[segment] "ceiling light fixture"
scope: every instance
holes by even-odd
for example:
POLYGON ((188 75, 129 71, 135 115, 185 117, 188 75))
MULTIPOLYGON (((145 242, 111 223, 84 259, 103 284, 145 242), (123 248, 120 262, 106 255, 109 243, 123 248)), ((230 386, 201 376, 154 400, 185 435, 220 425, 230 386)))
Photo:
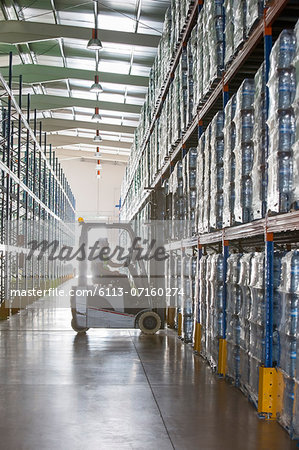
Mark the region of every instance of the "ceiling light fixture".
POLYGON ((103 47, 101 42, 98 38, 98 31, 97 29, 93 29, 92 32, 92 38, 88 41, 87 48, 93 50, 101 50, 103 47))
POLYGON ((93 142, 102 142, 102 138, 99 133, 99 130, 96 130, 96 134, 93 140, 95 141, 93 142))
POLYGON ((95 75, 95 81, 93 85, 91 86, 90 91, 93 92, 98 93, 102 93, 103 91, 103 89, 100 83, 99 82, 99 76, 97 75, 95 75))
POLYGON ((101 42, 99 38, 98 37, 98 0, 94 1, 94 10, 95 26, 93 30, 92 28, 92 37, 89 41, 87 45, 88 50, 89 49, 96 50, 101 50, 103 47, 101 42))
POLYGON ((96 148, 95 157, 100 158, 101 156, 101 152, 99 147, 96 148))
POLYGON ((92 116, 92 120, 96 120, 98 121, 102 120, 102 118, 100 114, 99 113, 99 108, 97 107, 95 108, 95 112, 92 116))
POLYGON ((101 171, 99 170, 97 170, 97 178, 100 179, 101 177, 101 171))

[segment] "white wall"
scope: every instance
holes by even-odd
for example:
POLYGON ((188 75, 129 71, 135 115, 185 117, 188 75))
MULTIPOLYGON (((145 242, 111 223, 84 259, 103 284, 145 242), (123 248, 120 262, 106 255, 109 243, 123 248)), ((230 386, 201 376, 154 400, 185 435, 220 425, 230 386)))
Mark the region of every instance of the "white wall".
POLYGON ((118 209, 114 206, 119 203, 120 193, 120 189, 125 169, 125 164, 118 165, 112 162, 102 161, 101 179, 97 179, 96 172, 96 160, 86 161, 82 161, 79 159, 68 160, 64 155, 58 155, 64 171, 67 177, 76 200, 76 205, 77 215, 87 218, 100 216, 118 218, 118 209))

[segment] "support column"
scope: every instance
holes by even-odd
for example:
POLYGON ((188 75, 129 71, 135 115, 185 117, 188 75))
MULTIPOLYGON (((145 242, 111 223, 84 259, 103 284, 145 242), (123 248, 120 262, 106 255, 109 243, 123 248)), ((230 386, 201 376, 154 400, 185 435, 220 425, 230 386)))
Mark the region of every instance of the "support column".
POLYGON ((226 310, 227 292, 226 287, 227 265, 227 260, 229 256, 229 242, 223 238, 223 299, 222 322, 222 336, 219 340, 218 368, 218 375, 225 376, 226 370, 227 353, 226 338, 226 310))
MULTIPOLYGON (((200 290, 200 279, 196 280, 197 284, 197 310, 195 327, 194 340, 194 350, 196 353, 200 353, 201 335, 200 311, 200 302, 199 298, 200 290)), ((199 242, 198 245, 197 264, 199 268, 201 258, 202 256, 202 246, 199 242)))
POLYGON ((265 300, 266 304, 265 319, 265 362, 259 369, 259 382, 258 405, 258 414, 268 419, 275 419, 278 413, 281 409, 283 382, 281 373, 275 368, 273 367, 273 300, 274 290, 273 286, 274 266, 274 248, 273 233, 265 232, 265 251, 266 255, 265 268, 265 300))

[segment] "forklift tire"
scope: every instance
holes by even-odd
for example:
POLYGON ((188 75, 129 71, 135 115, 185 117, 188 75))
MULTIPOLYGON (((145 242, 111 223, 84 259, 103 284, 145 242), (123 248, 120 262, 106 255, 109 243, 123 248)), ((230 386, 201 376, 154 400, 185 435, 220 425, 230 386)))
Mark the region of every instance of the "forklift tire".
POLYGON ((86 327, 87 328, 79 327, 77 324, 76 320, 73 318, 71 321, 71 325, 74 331, 78 333, 82 333, 82 334, 87 332, 90 329, 86 327))
POLYGON ((161 319, 159 315, 155 312, 151 311, 145 311, 145 312, 141 314, 138 320, 138 324, 139 328, 144 334, 149 335, 153 335, 160 329, 161 325, 161 319))

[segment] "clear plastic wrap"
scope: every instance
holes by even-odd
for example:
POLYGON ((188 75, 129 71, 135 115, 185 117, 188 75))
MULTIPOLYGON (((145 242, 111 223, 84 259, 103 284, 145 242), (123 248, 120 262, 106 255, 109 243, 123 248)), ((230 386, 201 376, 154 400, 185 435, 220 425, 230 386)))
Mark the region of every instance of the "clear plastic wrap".
POLYGON ((225 66, 232 60, 234 53, 234 19, 233 0, 225 0, 224 2, 225 18, 225 62, 224 60, 225 66))
POLYGON ((198 46, 201 44, 198 40, 198 24, 196 24, 192 31, 189 43, 190 43, 190 49, 192 56, 192 68, 193 90, 193 97, 192 112, 190 107, 189 109, 193 118, 196 112, 199 102, 199 77, 200 75, 198 65, 199 67, 198 60, 198 46))
POLYGON ((296 40, 296 46, 295 55, 292 63, 294 68, 295 74, 295 80, 296 88, 295 97, 292 105, 295 117, 295 142, 292 148, 293 163, 292 196, 291 207, 294 209, 299 209, 299 21, 297 21, 294 32, 296 40))
POLYGON ((236 223, 245 223, 252 220, 252 176, 253 154, 253 124, 254 116, 253 111, 254 89, 254 81, 250 79, 245 79, 241 85, 236 95, 236 111, 234 120, 236 127, 236 142, 234 154, 235 154, 235 193, 234 214, 236 223))
POLYGON ((209 53, 210 47, 208 36, 208 24, 207 19, 208 21, 207 6, 206 8, 207 2, 205 2, 201 12, 202 20, 202 69, 205 68, 202 71, 202 99, 206 95, 208 91, 211 78, 210 71, 211 73, 211 62, 209 53))
POLYGON ((197 202, 196 215, 197 233, 202 234, 204 230, 204 196, 205 188, 204 184, 205 166, 205 134, 202 134, 199 140, 198 146, 197 169, 197 202))
POLYGON ((187 112, 188 90, 188 86, 189 82, 188 77, 188 61, 187 48, 183 47, 182 53, 179 64, 179 80, 180 88, 178 102, 178 106, 180 109, 180 129, 182 132, 186 129, 187 123, 187 112))
POLYGON ((253 402, 257 404, 258 393, 259 366, 264 362, 265 342, 265 310, 264 287, 264 271, 265 257, 264 253, 257 252, 252 255, 250 262, 250 279, 248 285, 250 290, 251 304, 250 313, 248 317, 249 321, 249 344, 248 348, 249 364, 249 382, 246 388, 253 402))
MULTIPOLYGON (((283 392, 282 409, 280 413, 278 419, 282 426, 294 437, 293 428, 294 421, 293 414, 294 416, 295 391, 297 383, 291 378, 283 374, 283 392)), ((298 397, 298 391, 297 394, 298 397)))
POLYGON ((210 287, 207 281, 207 272, 210 266, 210 260, 208 255, 203 255, 200 260, 199 267, 200 288, 199 291, 199 305, 201 325, 202 329, 201 336, 201 341, 200 350, 201 354, 204 358, 208 358, 208 350, 207 345, 208 341, 207 339, 208 319, 208 312, 209 312, 207 303, 209 296, 210 287))
POLYGON ((266 102, 265 91, 266 87, 265 82, 265 66, 264 62, 256 74, 254 80, 255 85, 254 102, 253 106, 254 108, 254 117, 253 140, 254 150, 252 174, 252 183, 253 187, 252 196, 253 219, 258 219, 264 217, 266 212, 267 181, 266 176, 266 102))
POLYGON ((183 262, 182 267, 183 273, 182 271, 183 305, 183 338, 186 343, 192 343, 193 331, 194 303, 194 285, 195 281, 194 260, 192 253, 192 249, 187 249, 182 259, 183 262))
POLYGON ((183 301, 181 291, 182 293, 182 261, 181 252, 178 252, 176 259, 175 267, 176 273, 176 286, 177 290, 176 297, 176 301, 177 309, 178 313, 182 313, 182 311, 183 301))
POLYGON ((284 30, 280 35, 272 49, 270 57, 270 74, 268 84, 270 100, 269 115, 267 123, 269 131, 268 181, 267 207, 270 212, 286 212, 290 210, 294 202, 293 171, 293 146, 295 143, 295 118, 293 104, 295 100, 296 88, 296 71, 294 65, 294 58, 296 50, 296 36, 294 32, 289 30, 284 30))
POLYGON ((293 406, 291 410, 293 412, 292 425, 292 438, 298 440, 299 436, 299 384, 296 380, 294 384, 290 386, 291 390, 290 388, 288 395, 292 398, 290 398, 291 401, 289 402, 290 404, 293 399, 292 407, 293 406))
POLYGON ((192 236, 195 232, 195 223, 197 200, 197 148, 190 148, 184 160, 185 164, 184 174, 185 178, 184 187, 184 194, 186 202, 186 215, 188 227, 187 225, 187 236, 192 236))
POLYGON ((245 11, 246 5, 245 0, 233 0, 233 10, 232 10, 234 18, 234 53, 238 52, 237 51, 243 43, 245 39, 245 11))
POLYGON ((235 152, 234 154, 236 135, 236 129, 234 120, 236 105, 236 97, 234 94, 226 105, 224 115, 225 119, 224 126, 224 145, 223 166, 224 170, 223 199, 223 227, 228 227, 234 225, 234 210, 235 188, 235 152))
POLYGON ((198 79, 197 94, 197 101, 196 108, 201 101, 202 103, 203 97, 203 86, 205 74, 205 70, 203 70, 204 64, 205 62, 206 64, 206 58, 204 58, 204 34, 203 15, 202 12, 199 16, 198 20, 198 24, 197 31, 198 29, 197 50, 197 75, 198 79))
POLYGON ((211 151, 210 147, 211 135, 211 125, 209 124, 205 132, 205 137, 204 160, 204 185, 203 208, 203 225, 202 229, 204 233, 209 232, 210 228, 210 222, 209 224, 210 214, 210 189, 211 185, 210 181, 211 159, 211 151))
POLYGON ((263 10, 263 0, 246 0, 246 13, 245 18, 246 28, 245 33, 246 31, 246 36, 249 36, 252 30, 258 21, 261 16, 262 18, 263 10))
POLYGON ((196 72, 193 68, 194 63, 196 66, 196 61, 194 61, 194 53, 196 53, 192 51, 192 44, 198 45, 194 42, 193 43, 192 38, 188 41, 187 50, 187 59, 188 63, 187 74, 187 116, 186 124, 188 125, 191 122, 193 118, 194 102, 194 81, 193 74, 196 72))
POLYGON ((205 2, 201 11, 202 21, 203 65, 204 69, 203 74, 203 97, 209 91, 213 83, 221 73, 223 69, 224 59, 224 18, 222 4, 223 6, 223 1, 221 0, 217 2, 205 2))
POLYGON ((226 373, 235 383, 237 385, 239 384, 240 366, 240 352, 241 330, 240 314, 241 308, 241 290, 238 284, 239 278, 241 254, 231 254, 227 261, 227 307, 226 305, 227 329, 226 337, 227 343, 227 369, 226 373))
POLYGON ((249 354, 250 334, 250 324, 249 319, 252 305, 251 292, 249 287, 251 275, 251 262, 253 255, 252 253, 247 253, 240 257, 240 267, 238 284, 240 288, 241 301, 240 302, 240 368, 239 379, 240 387, 247 392, 250 380, 250 358, 249 354))
POLYGON ((207 332, 209 341, 208 356, 209 361, 212 367, 216 367, 218 359, 218 339, 223 337, 224 329, 224 285, 223 280, 223 254, 214 254, 210 256, 210 272, 208 273, 209 287, 209 326, 207 332))
POLYGON ((281 260, 281 280, 278 289, 280 296, 280 306, 278 328, 280 348, 280 352, 279 366, 287 376, 295 377, 296 373, 296 354, 297 340, 299 336, 298 331, 299 299, 299 251, 295 250, 287 253, 281 260))
POLYGON ((284 389, 283 400, 283 406, 279 416, 279 420, 284 427, 294 436, 298 436, 299 432, 298 425, 298 408, 297 401, 294 406, 295 390, 298 382, 299 364, 297 356, 299 331, 298 328, 299 304, 299 250, 294 250, 283 255, 279 255, 279 264, 274 264, 275 310, 275 316, 277 340, 279 348, 277 362, 283 377, 283 385, 284 389))
POLYGON ((211 165, 210 188, 210 229, 212 230, 221 229, 223 225, 223 194, 224 172, 223 163, 224 141, 223 129, 224 125, 224 116, 223 112, 218 112, 214 117, 211 123, 211 143, 210 147, 211 157, 211 165))

